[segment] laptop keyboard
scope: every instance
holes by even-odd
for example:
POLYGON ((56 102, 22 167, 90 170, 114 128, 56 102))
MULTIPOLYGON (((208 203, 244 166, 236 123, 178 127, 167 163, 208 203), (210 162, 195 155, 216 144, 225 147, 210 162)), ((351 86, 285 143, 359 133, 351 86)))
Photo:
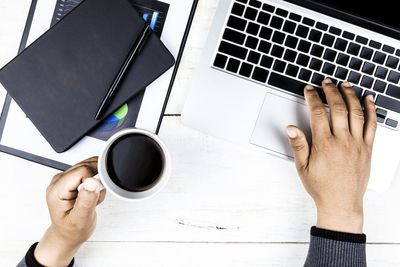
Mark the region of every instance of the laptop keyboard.
POLYGON ((297 95, 303 96, 303 88, 308 84, 313 84, 317 89, 322 99, 326 104, 326 99, 320 86, 323 79, 327 77, 331 78, 335 84, 345 80, 351 82, 357 95, 360 99, 367 95, 373 95, 377 106, 378 122, 392 129, 398 129, 398 121, 388 117, 388 111, 400 113, 400 70, 399 66, 400 58, 400 50, 384 44, 326 24, 270 5, 256 0, 235 0, 213 63, 214 67, 262 84, 273 86, 297 95))

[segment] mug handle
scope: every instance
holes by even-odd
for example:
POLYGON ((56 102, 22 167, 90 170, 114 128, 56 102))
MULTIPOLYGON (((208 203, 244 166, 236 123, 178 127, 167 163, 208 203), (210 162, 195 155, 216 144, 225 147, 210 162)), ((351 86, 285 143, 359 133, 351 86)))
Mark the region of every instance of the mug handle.
MULTIPOLYGON (((96 175, 91 178, 97 179, 99 181, 100 185, 100 191, 104 190, 105 188, 102 183, 100 178, 99 174, 96 175)), ((77 189, 78 193, 81 189, 82 187, 82 184, 80 184, 77 189)))

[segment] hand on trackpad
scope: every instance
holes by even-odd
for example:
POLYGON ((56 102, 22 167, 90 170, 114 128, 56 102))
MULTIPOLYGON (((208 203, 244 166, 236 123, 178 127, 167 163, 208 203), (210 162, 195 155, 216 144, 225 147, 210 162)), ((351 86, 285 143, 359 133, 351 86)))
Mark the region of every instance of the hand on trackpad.
POLYGON ((308 107, 304 104, 273 94, 267 93, 251 138, 250 143, 267 149, 280 154, 292 157, 294 156, 287 137, 286 128, 289 125, 296 125, 305 133, 310 145, 311 143, 311 134, 308 107))

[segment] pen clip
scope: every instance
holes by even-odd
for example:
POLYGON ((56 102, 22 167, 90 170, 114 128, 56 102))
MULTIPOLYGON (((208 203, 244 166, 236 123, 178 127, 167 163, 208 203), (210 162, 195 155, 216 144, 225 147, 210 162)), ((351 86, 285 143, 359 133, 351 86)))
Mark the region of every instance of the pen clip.
POLYGON ((149 37, 152 31, 150 24, 146 24, 145 28, 142 35, 142 39, 138 48, 138 54, 140 54, 141 53, 143 49, 145 44, 146 44, 149 37))

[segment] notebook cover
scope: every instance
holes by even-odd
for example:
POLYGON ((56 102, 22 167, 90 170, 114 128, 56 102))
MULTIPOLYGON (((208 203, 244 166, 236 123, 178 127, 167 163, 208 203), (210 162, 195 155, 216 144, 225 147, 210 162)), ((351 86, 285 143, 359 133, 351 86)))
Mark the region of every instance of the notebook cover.
MULTIPOLYGON (((130 49, 144 26, 144 22, 127 0, 85 0, 61 21, 42 36, 8 64, 0 72, 0 82, 50 144, 56 152, 63 152, 69 148, 100 122, 94 119, 97 109, 130 49)), ((174 64, 174 58, 154 33, 152 34, 143 50, 128 71, 104 117, 110 115, 123 104, 142 90, 174 64)))

